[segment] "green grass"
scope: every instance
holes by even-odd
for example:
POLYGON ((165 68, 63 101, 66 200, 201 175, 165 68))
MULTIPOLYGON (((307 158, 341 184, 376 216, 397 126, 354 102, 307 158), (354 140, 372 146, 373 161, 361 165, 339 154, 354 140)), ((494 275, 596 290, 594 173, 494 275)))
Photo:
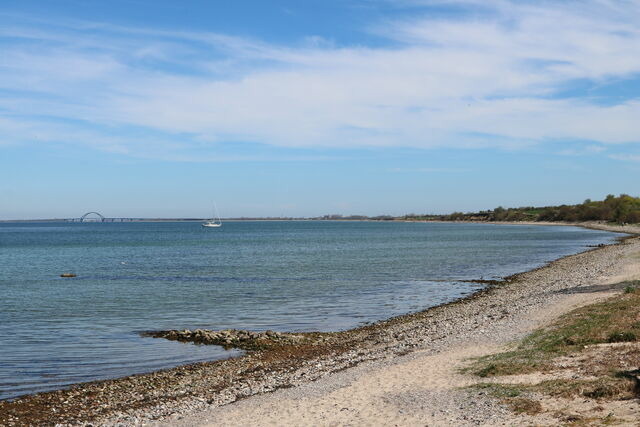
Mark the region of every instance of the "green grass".
POLYGON ((534 332, 515 345, 512 350, 475 359, 465 371, 483 378, 539 372, 549 372, 552 378, 536 383, 523 383, 511 384, 484 382, 469 386, 470 390, 491 396, 499 400, 515 413, 534 415, 545 411, 558 420, 558 425, 575 426, 610 425, 620 421, 612 413, 599 415, 597 411, 586 414, 577 415, 574 410, 544 408, 545 399, 592 400, 603 406, 606 401, 635 399, 640 396, 640 369, 628 369, 640 366, 640 355, 636 347, 625 345, 606 345, 595 347, 587 346, 598 344, 635 342, 640 336, 640 281, 621 283, 626 292, 602 302, 575 310, 563 316, 550 326, 534 332), (579 357, 563 359, 563 364, 556 364, 557 357, 577 355, 581 352, 589 352, 579 357), (569 376, 558 377, 553 375, 564 369, 572 369, 569 376), (567 360, 573 361, 567 366, 567 360))
POLYGON ((631 342, 637 341, 637 337, 633 332, 623 331, 617 331, 610 334, 607 339, 608 343, 631 342))
POLYGON ((493 397, 502 398, 509 398, 518 397, 526 390, 518 385, 510 384, 486 383, 479 383, 471 386, 470 388, 480 391, 489 395, 493 397))
POLYGON ((601 303, 591 305, 575 310, 563 316, 559 320, 549 327, 541 329, 531 334, 515 346, 513 350, 476 359, 473 364, 463 371, 482 377, 505 375, 514 375, 547 370, 553 367, 553 358, 580 352, 588 345, 615 342, 633 342, 640 336, 640 293, 636 290, 640 281, 627 282, 627 288, 634 289, 601 303))
POLYGON ((627 378, 619 377, 604 376, 596 379, 584 380, 552 380, 544 381, 535 385, 526 386, 528 391, 533 391, 556 397, 572 398, 573 397, 585 397, 595 399, 628 399, 634 397, 633 391, 634 385, 633 381, 627 378))
POLYGON ((537 393, 549 396, 566 398, 583 397, 598 399, 628 399, 633 397, 634 382, 627 376, 621 374, 614 377, 607 376, 595 379, 583 380, 572 380, 560 379, 548 380, 533 384, 510 384, 488 383, 479 383, 468 387, 473 390, 481 391, 491 396, 502 400, 516 398, 529 398, 537 393))

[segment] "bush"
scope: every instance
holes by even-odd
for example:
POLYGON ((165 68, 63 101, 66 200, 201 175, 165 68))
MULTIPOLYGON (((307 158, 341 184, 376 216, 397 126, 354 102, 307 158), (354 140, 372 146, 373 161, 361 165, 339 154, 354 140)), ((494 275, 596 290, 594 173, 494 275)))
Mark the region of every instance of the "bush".
POLYGON ((609 335, 607 339, 607 342, 611 343, 624 342, 632 342, 636 341, 636 336, 634 333, 630 332, 614 332, 609 335))

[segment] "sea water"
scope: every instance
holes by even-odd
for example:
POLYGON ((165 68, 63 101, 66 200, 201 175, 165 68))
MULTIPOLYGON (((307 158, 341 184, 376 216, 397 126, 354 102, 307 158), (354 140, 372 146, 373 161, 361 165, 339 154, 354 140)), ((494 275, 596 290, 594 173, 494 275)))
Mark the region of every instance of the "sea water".
POLYGON ((226 223, 219 229, 205 229, 195 222, 65 223, 0 223, 0 395, 0 399, 60 388, 73 383, 123 376, 200 361, 229 357, 239 353, 216 346, 205 346, 141 337, 141 331, 183 328, 273 330, 284 331, 341 330, 451 301, 480 289, 483 285, 466 280, 495 279, 537 267, 563 256, 585 250, 588 246, 613 242, 616 234, 567 226, 546 226, 393 222, 251 221, 226 223), (76 278, 60 278, 61 273, 76 273, 76 278))

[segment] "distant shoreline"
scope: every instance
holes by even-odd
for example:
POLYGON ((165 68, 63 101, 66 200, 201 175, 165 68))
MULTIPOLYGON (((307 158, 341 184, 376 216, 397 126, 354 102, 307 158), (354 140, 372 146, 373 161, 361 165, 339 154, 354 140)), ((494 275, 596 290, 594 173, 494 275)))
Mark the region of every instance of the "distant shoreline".
MULTIPOLYGON (((350 219, 346 218, 338 219, 312 218, 220 218, 225 222, 286 222, 290 221, 301 222, 370 222, 393 223, 434 223, 457 224, 484 224, 507 225, 529 225, 552 226, 571 226, 608 231, 626 233, 619 230, 633 230, 639 224, 619 224, 602 221, 571 222, 563 221, 499 221, 469 220, 409 219, 396 218, 392 219, 380 219, 370 218, 350 219)), ((203 222, 209 218, 115 218, 115 220, 99 221, 86 221, 82 223, 119 223, 142 222, 203 222)), ((0 224, 5 223, 81 223, 77 219, 22 219, 0 220, 0 224)), ((635 234, 634 230, 629 233, 635 234)))
MULTIPOLYGON (((475 212, 454 212, 447 214, 418 214, 412 213, 400 215, 391 215, 385 214, 372 216, 360 214, 345 215, 341 214, 331 214, 303 217, 282 216, 249 217, 245 216, 224 218, 225 221, 300 221, 328 220, 349 221, 390 221, 445 222, 515 223, 538 222, 552 223, 561 222, 573 223, 596 222, 607 222, 620 224, 631 223, 640 223, 640 198, 632 197, 626 194, 620 194, 617 198, 610 193, 604 200, 600 201, 585 200, 582 204, 552 206, 508 208, 498 207, 494 209, 475 212)), ((0 222, 78 222, 88 217, 92 219, 100 218, 106 222, 130 222, 203 221, 208 218, 156 218, 134 217, 108 217, 92 210, 79 217, 40 219, 24 219, 0 220, 0 222)))
MULTIPOLYGON (((116 218, 113 222, 110 217, 107 221, 83 221, 83 223, 117 223, 140 222, 201 222, 209 220, 211 218, 116 218)), ((222 221, 229 222, 238 222, 249 221, 253 222, 264 221, 280 222, 287 221, 382 221, 383 220, 361 219, 354 220, 348 219, 326 219, 304 218, 221 218, 222 221)), ((0 220, 0 223, 81 223, 76 219, 61 219, 55 218, 53 219, 22 219, 0 220)))

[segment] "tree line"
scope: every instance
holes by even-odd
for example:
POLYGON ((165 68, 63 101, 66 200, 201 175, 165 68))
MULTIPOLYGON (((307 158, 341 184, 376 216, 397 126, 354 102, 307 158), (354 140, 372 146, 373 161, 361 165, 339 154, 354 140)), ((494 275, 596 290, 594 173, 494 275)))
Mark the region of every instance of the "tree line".
POLYGON ((498 207, 492 210, 465 213, 459 212, 443 215, 420 215, 412 214, 406 215, 401 219, 410 220, 474 221, 564 221, 569 222, 592 221, 603 221, 621 223, 640 223, 640 199, 623 193, 617 197, 611 194, 601 201, 593 201, 589 199, 580 204, 555 206, 506 208, 498 207))

